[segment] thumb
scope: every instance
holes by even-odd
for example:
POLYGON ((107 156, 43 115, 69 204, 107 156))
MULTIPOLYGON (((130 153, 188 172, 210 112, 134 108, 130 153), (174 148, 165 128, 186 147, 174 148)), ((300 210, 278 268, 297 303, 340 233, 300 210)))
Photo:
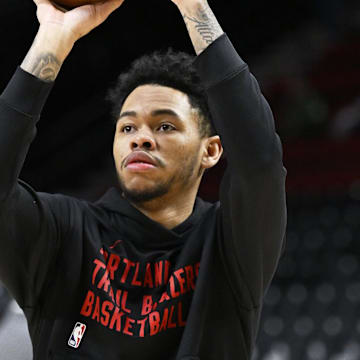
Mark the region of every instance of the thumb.
POLYGON ((50 4, 50 1, 48 0, 33 0, 36 5, 45 4, 50 4))
POLYGON ((101 22, 105 20, 110 14, 122 5, 122 3, 126 0, 107 0, 99 2, 98 2, 93 5, 95 10, 95 12, 99 17, 101 22))

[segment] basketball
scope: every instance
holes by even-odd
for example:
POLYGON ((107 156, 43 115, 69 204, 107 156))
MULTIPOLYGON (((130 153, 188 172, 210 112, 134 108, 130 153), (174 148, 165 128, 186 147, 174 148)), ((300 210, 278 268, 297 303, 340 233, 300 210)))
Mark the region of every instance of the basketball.
POLYGON ((63 7, 69 8, 73 8, 84 5, 89 4, 95 3, 100 1, 102 0, 54 0, 54 4, 55 3, 63 7))

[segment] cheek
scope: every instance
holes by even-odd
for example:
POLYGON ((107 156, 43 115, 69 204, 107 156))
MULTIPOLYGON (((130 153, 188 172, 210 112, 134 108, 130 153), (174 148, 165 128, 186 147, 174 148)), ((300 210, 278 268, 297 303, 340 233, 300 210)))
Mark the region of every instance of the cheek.
POLYGON ((116 158, 117 152, 118 144, 116 140, 117 139, 114 139, 113 146, 113 154, 114 158, 116 158))
POLYGON ((113 147, 113 155, 115 162, 117 168, 119 168, 121 164, 121 160, 123 155, 121 152, 121 149, 123 149, 123 147, 118 140, 114 140, 113 147))
POLYGON ((199 150, 200 148, 198 143, 195 143, 197 144, 185 142, 187 143, 180 144, 176 147, 176 151, 174 152, 175 156, 174 155, 175 159, 179 165, 180 166, 184 166, 191 163, 198 162, 199 156, 199 150))

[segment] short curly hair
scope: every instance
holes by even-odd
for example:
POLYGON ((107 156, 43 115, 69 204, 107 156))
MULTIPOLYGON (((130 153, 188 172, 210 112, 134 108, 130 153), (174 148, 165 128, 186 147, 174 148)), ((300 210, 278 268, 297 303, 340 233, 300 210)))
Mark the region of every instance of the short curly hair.
POLYGON ((194 64, 195 57, 184 52, 177 52, 170 48, 164 52, 158 51, 144 55, 133 62, 127 72, 121 73, 118 78, 115 86, 107 92, 107 100, 111 102, 112 112, 115 123, 119 117, 123 104, 129 94, 139 86, 149 84, 160 85, 170 87, 179 90, 187 95, 191 106, 199 112, 199 116, 198 125, 201 138, 215 135, 210 113, 204 88, 202 86, 194 64))

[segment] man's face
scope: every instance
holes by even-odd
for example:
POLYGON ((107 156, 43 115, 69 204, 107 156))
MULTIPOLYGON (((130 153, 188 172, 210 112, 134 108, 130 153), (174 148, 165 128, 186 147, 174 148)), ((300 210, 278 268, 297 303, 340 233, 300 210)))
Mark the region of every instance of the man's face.
POLYGON ((201 161, 203 150, 204 140, 200 138, 197 120, 198 113, 191 107, 187 95, 179 91, 169 87, 153 85, 144 85, 135 89, 127 98, 123 105, 117 124, 114 138, 113 151, 119 181, 126 197, 131 201, 139 203, 166 195, 181 196, 181 192, 197 187, 200 179, 201 161))

